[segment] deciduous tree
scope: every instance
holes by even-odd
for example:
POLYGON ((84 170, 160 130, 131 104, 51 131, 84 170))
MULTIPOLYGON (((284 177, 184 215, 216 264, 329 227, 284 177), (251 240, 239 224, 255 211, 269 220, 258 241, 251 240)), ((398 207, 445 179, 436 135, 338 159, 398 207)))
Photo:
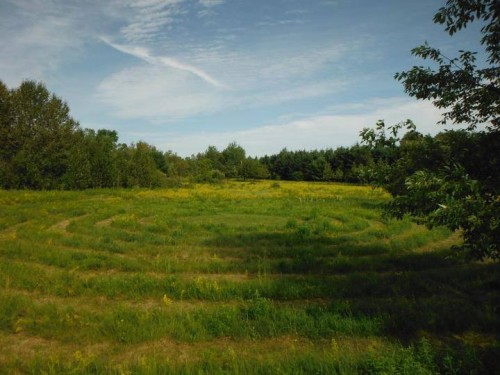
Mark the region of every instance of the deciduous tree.
POLYGON ((432 100, 435 106, 445 110, 441 123, 451 122, 468 125, 468 132, 448 132, 433 138, 423 136, 413 131, 408 137, 397 136, 401 126, 392 127, 393 136, 385 137, 383 122, 378 132, 366 129, 361 135, 365 143, 373 149, 379 148, 397 157, 395 162, 387 164, 387 169, 379 168, 378 182, 387 187, 393 194, 394 198, 387 208, 393 216, 400 217, 409 213, 417 220, 430 226, 443 225, 453 230, 461 230, 464 241, 462 248, 468 256, 481 259, 486 258, 500 259, 500 182, 497 176, 500 164, 500 3, 496 0, 448 0, 445 6, 439 9, 434 18, 435 23, 446 25, 445 31, 451 36, 474 21, 482 22, 480 43, 484 48, 487 56, 484 68, 476 66, 476 52, 459 51, 460 55, 455 58, 446 57, 440 50, 425 44, 412 50, 412 55, 430 60, 439 68, 416 66, 406 72, 397 73, 395 77, 403 83, 406 92, 417 99, 432 100), (486 131, 472 132, 481 124, 486 124, 486 131))

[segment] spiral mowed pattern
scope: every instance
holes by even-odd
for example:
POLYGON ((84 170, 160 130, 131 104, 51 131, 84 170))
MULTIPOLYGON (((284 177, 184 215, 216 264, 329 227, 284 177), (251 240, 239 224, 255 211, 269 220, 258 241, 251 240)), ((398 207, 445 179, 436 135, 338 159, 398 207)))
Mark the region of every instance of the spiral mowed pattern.
MULTIPOLYGON (((496 265, 477 264, 470 267, 476 278, 468 278, 463 265, 450 256, 450 246, 459 243, 459 236, 444 229, 429 230, 406 219, 401 221, 383 219, 379 206, 390 197, 383 191, 366 187, 330 184, 267 182, 229 182, 223 185, 202 185, 170 190, 99 190, 79 192, 54 192, 0 191, 0 367, 16 370, 53 369, 57 372, 127 371, 147 373, 159 369, 164 372, 268 371, 301 372, 335 369, 357 370, 372 358, 397 358, 407 356, 411 366, 419 361, 411 344, 438 331, 457 336, 473 328, 464 327, 453 306, 470 306, 470 315, 479 316, 468 296, 459 293, 470 284, 488 283, 496 265), (409 323, 404 317, 411 311, 415 315, 409 323)), ((487 327, 478 332, 482 340, 490 340, 487 327)), ((485 292, 486 303, 490 303, 489 294, 485 292)))

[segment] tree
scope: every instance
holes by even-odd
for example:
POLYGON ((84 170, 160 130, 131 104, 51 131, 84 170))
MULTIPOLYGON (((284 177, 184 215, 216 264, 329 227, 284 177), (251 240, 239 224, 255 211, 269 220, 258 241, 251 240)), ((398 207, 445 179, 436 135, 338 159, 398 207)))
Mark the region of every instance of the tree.
POLYGON ((488 133, 483 132, 477 133, 462 131, 448 131, 432 137, 423 135, 415 131, 400 135, 401 126, 395 126, 394 142, 384 142, 381 138, 381 133, 371 133, 375 138, 367 137, 367 131, 362 134, 365 144, 374 139, 370 147, 384 148, 386 153, 396 155, 396 159, 392 162, 382 161, 377 164, 372 173, 372 182, 387 189, 394 198, 386 205, 386 211, 391 217, 401 218, 408 213, 419 223, 425 224, 430 227, 439 226, 446 226, 452 230, 460 230, 464 241, 463 246, 458 248, 467 256, 480 259, 487 258, 498 259, 500 238, 500 201, 498 195, 500 179, 495 172, 500 166, 500 132, 488 133))
POLYGON ((205 156, 205 154, 198 154, 195 158, 194 156, 189 160, 190 164, 190 175, 194 182, 211 183, 219 183, 223 181, 225 177, 224 173, 218 169, 214 169, 214 165, 212 160, 205 156))
POLYGON ((231 142, 222 152, 224 168, 223 172, 227 178, 231 178, 240 177, 241 167, 244 160, 245 160, 246 154, 245 150, 235 142, 231 142))
POLYGON ((433 61, 439 67, 435 70, 417 65, 407 72, 396 73, 395 78, 403 83, 406 92, 417 99, 432 100, 435 106, 446 110, 440 123, 468 124, 468 131, 444 134, 434 138, 426 137, 414 132, 408 136, 402 137, 397 134, 402 127, 393 127, 393 137, 387 138, 384 133, 365 130, 360 136, 374 151, 377 147, 395 157, 380 174, 387 181, 377 180, 392 192, 394 197, 388 207, 388 212, 397 218, 409 213, 418 221, 429 226, 444 225, 453 230, 461 229, 464 243, 461 248, 470 257, 480 259, 487 258, 500 259, 500 184, 497 175, 500 165, 500 3, 496 0, 448 0, 445 6, 439 9, 434 18, 435 23, 447 25, 445 29, 451 37, 473 21, 478 19, 482 24, 480 42, 487 54, 486 67, 478 68, 476 64, 476 52, 460 51, 459 58, 449 58, 443 55, 440 50, 430 47, 427 43, 412 50, 413 55, 433 61), (486 131, 472 132, 482 123, 486 123, 486 131))
POLYGON ((189 173, 190 166, 188 160, 184 159, 170 150, 164 153, 164 157, 166 165, 167 172, 167 176, 177 179, 179 179, 182 177, 186 177, 189 173))
POLYGON ((265 179, 269 178, 269 172, 265 165, 263 164, 256 158, 247 157, 247 158, 243 160, 241 166, 240 171, 240 175, 244 180, 251 179, 265 179))
POLYGON ((67 189, 84 189, 94 187, 92 175, 92 167, 90 151, 88 143, 89 137, 89 133, 94 134, 94 131, 89 129, 83 130, 79 129, 75 135, 75 142, 72 148, 68 163, 68 167, 64 179, 64 187, 67 189))
POLYGON ((116 153, 118 138, 117 132, 112 130, 100 129, 96 132, 90 129, 86 129, 85 146, 88 154, 86 159, 90 161, 92 180, 92 187, 114 187, 117 179, 117 174, 123 173, 123 170, 120 171, 116 166, 116 153))
POLYGON ((439 68, 435 70, 428 67, 414 66, 410 71, 396 73, 395 78, 403 83, 406 93, 419 99, 427 99, 432 100, 436 107, 449 110, 443 114, 442 124, 451 121, 458 124, 468 124, 470 130, 475 129, 478 124, 489 123, 490 130, 500 130, 500 3, 496 0, 448 0, 445 6, 439 9, 434 18, 435 23, 447 25, 445 29, 451 37, 473 21, 478 20, 484 24, 481 29, 482 37, 480 42, 485 48, 488 66, 480 69, 476 65, 476 52, 461 51, 458 58, 450 58, 446 56, 438 49, 430 47, 427 43, 413 49, 412 54, 425 60, 429 59, 437 64, 439 68))
POLYGON ((306 170, 307 174, 306 179, 309 180, 316 181, 323 180, 324 175, 325 167, 327 163, 323 155, 319 154, 320 153, 316 151, 312 151, 314 152, 309 152, 310 157, 307 164, 306 170))
POLYGON ((208 147, 203 156, 210 160, 212 164, 212 168, 216 170, 222 171, 224 169, 223 162, 223 155, 219 152, 215 146, 208 146, 208 147))
POLYGON ((333 181, 334 179, 334 173, 332 169, 331 164, 328 162, 326 162, 324 166, 323 175, 323 180, 326 181, 333 181))
POLYGON ((15 184, 14 182, 16 178, 12 166, 11 160, 15 150, 17 148, 15 140, 13 137, 12 125, 12 115, 11 94, 6 85, 0 80, 0 187, 10 187, 15 184))
POLYGON ((8 120, 2 124, 2 132, 9 132, 8 137, 4 140, 7 153, 2 156, 3 162, 8 165, 9 175, 13 179, 2 181, 3 187, 18 188, 49 189, 64 187, 64 177, 66 173, 78 123, 69 114, 69 107, 60 98, 50 93, 43 84, 32 81, 25 81, 16 90, 11 90, 8 96, 8 120))

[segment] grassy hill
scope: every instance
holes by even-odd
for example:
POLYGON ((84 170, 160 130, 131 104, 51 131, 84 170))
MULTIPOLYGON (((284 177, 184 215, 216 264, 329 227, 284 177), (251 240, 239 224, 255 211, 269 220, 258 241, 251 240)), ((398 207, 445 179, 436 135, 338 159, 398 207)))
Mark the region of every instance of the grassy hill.
POLYGON ((0 191, 0 372, 39 373, 315 373, 491 373, 498 370, 500 320, 499 313, 500 266, 495 263, 462 263, 449 248, 458 241, 458 236, 443 229, 428 230, 407 220, 397 221, 383 219, 379 206, 389 198, 383 191, 359 186, 265 181, 256 183, 232 182, 221 185, 204 185, 174 190, 94 190, 79 192, 0 191))

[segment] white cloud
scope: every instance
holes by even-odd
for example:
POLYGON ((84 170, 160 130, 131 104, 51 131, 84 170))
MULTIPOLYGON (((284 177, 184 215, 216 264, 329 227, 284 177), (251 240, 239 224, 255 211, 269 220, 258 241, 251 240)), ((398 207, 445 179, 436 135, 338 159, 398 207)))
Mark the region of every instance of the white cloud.
POLYGON ((202 82, 186 71, 180 71, 176 69, 150 65, 146 65, 123 70, 113 75, 101 83, 97 90, 97 101, 111 107, 116 116, 127 119, 134 118, 140 118, 144 120, 163 123, 181 118, 212 112, 213 110, 222 107, 221 98, 212 86, 202 82))
POLYGON ((153 65, 168 67, 191 73, 216 87, 221 88, 225 86, 217 80, 201 69, 194 66, 182 63, 168 56, 152 56, 147 48, 121 45, 112 43, 107 39, 102 37, 101 40, 113 48, 126 54, 134 56, 153 65))
POLYGON ((234 97, 231 103, 233 106, 253 108, 266 106, 285 103, 301 99, 307 99, 336 94, 342 91, 346 87, 347 82, 341 80, 329 79, 321 82, 305 83, 294 85, 293 84, 286 88, 277 88, 269 87, 261 91, 245 93, 238 97, 234 97))
POLYGON ((5 3, 4 5, 9 12, 9 17, 2 17, 0 23, 0 48, 1 54, 0 65, 1 79, 11 86, 17 85, 24 79, 30 79, 43 80, 49 74, 56 71, 59 66, 64 62, 78 54, 84 38, 78 32, 78 14, 70 7, 59 6, 55 4, 38 1, 29 2, 19 1, 5 3))
POLYGON ((175 21, 177 15, 183 13, 176 6, 185 0, 142 0, 140 1, 131 1, 128 5, 133 11, 133 16, 127 26, 121 28, 120 32, 127 41, 132 42, 141 42, 150 41, 154 39, 159 31, 167 25, 175 21))
POLYGON ((287 90, 271 89, 260 92, 237 92, 230 90, 221 90, 185 71, 156 65, 148 65, 125 69, 109 77, 98 86, 96 96, 99 102, 110 107, 115 115, 124 119, 139 119, 150 120, 156 123, 169 123, 184 118, 190 118, 201 115, 220 113, 229 109, 242 109, 261 108, 300 99, 317 97, 333 93, 342 89, 345 84, 334 80, 317 83, 300 85, 287 90))
POLYGON ((199 0, 199 3, 203 6, 208 8, 220 5, 226 1, 224 0, 199 0))
POLYGON ((180 119, 222 112, 229 109, 258 108, 304 98, 310 98, 330 94, 343 86, 343 82, 329 81, 296 87, 290 90, 278 91, 270 90, 258 93, 238 93, 228 90, 221 90, 185 71, 154 65, 147 65, 125 69, 109 77, 98 86, 96 96, 99 102, 110 107, 115 115, 124 119, 142 119, 159 123, 170 123, 180 119))
POLYGON ((213 16, 217 14, 214 10, 215 7, 220 5, 224 3, 226 1, 224 0, 199 0, 199 4, 204 8, 202 10, 198 11, 198 17, 202 17, 200 18, 206 17, 213 16))
POLYGON ((335 148, 341 146, 350 146, 360 141, 359 132, 366 127, 373 127, 378 120, 383 119, 389 125, 411 118, 417 125, 417 130, 425 134, 429 133, 434 134, 445 129, 435 124, 440 118, 440 112, 429 102, 424 102, 406 98, 391 98, 389 99, 376 99, 357 105, 345 107, 370 108, 372 109, 354 114, 347 110, 347 114, 341 110, 335 113, 306 117, 282 123, 255 127, 250 129, 231 132, 210 132, 187 135, 175 135, 171 133, 163 137, 159 134, 154 137, 154 143, 161 149, 170 149, 184 156, 203 151, 209 145, 213 145, 223 149, 228 143, 235 141, 244 147, 248 154, 258 156, 277 153, 284 148, 291 150, 335 148), (378 108, 374 108, 374 103, 378 103, 378 108))
MULTIPOLYGON (((213 48, 201 46, 197 49, 193 49, 188 60, 198 65, 202 64, 211 71, 217 72, 217 77, 223 81, 228 82, 234 90, 247 91, 256 90, 260 92, 271 88, 275 91, 279 91, 285 87, 295 86, 325 79, 312 77, 338 63, 342 58, 353 51, 356 46, 338 43, 320 43, 313 45, 286 45, 279 41, 263 41, 261 46, 257 45, 251 50, 240 50, 236 49, 230 50, 216 46, 213 48)), ((328 76, 332 77, 331 71, 328 76)))
POLYGON ((146 118, 164 122, 210 113, 219 113, 228 109, 258 108, 292 101, 304 98, 312 98, 339 93, 348 83, 344 78, 324 78, 321 73, 350 50, 342 45, 318 46, 291 50, 276 48, 270 53, 266 50, 254 51, 228 51, 207 46, 194 49, 179 60, 164 56, 153 56, 147 48, 112 43, 105 38, 101 38, 105 43, 122 52, 136 57, 156 68, 150 69, 137 67, 118 72, 104 80, 98 88, 98 96, 102 102, 112 107, 115 113, 122 118, 146 118), (162 96, 172 98, 166 106, 163 101, 151 98, 148 89, 139 90, 140 87, 148 88, 152 83, 163 84, 168 91, 162 92, 162 96), (144 103, 141 97, 148 98, 147 105, 138 106, 133 103, 144 103), (206 71, 214 72, 216 77, 206 71), (226 87, 226 82, 230 83, 230 87, 226 87), (190 63, 179 62, 181 59, 190 63))

